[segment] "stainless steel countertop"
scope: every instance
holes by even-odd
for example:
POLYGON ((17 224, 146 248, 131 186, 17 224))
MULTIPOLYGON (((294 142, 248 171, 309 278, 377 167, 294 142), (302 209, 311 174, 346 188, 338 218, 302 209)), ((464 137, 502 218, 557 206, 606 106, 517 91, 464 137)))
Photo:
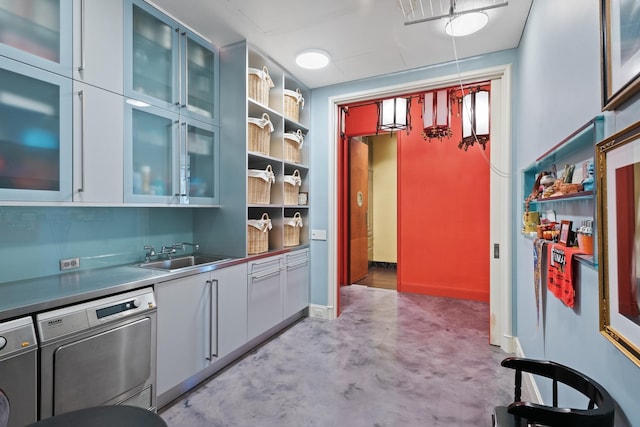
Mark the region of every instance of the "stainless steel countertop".
POLYGON ((258 259, 307 248, 309 246, 305 245, 292 248, 269 252, 244 258, 232 258, 212 264, 197 266, 173 272, 143 268, 134 264, 69 272, 38 278, 0 283, 0 321, 31 315, 36 313, 144 287, 179 278, 235 265, 258 259))

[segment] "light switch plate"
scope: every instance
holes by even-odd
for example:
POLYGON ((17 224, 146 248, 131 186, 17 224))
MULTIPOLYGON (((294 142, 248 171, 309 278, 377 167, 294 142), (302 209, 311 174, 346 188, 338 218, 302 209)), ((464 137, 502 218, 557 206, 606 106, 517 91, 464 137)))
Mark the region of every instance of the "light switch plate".
POLYGON ((314 240, 327 240, 326 230, 311 230, 311 239, 314 240))

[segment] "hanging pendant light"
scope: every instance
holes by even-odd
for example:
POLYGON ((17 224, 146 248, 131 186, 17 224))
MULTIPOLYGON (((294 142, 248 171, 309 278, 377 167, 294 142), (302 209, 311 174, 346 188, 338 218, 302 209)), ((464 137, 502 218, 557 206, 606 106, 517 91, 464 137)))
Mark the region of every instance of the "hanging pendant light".
POLYGON ((448 90, 444 89, 425 93, 423 99, 423 128, 422 135, 425 140, 436 138, 440 139, 452 136, 452 131, 450 125, 450 115, 448 90))
POLYGON ((463 96, 462 103, 462 139, 458 147, 465 150, 465 151, 477 141, 486 150, 486 144, 489 140, 489 91, 475 87, 475 89, 471 89, 469 93, 463 96))
POLYGON ((410 104, 410 98, 394 98, 381 101, 378 105, 378 115, 379 119, 376 134, 381 130, 392 132, 406 129, 408 134, 410 127, 410 118, 409 114, 410 104))

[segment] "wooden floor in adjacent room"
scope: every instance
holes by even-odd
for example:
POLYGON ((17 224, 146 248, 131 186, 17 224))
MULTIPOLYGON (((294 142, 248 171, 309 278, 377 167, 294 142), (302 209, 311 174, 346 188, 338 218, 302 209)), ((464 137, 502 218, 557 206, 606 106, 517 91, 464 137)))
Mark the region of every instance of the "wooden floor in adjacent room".
POLYGON ((371 266, 368 271, 368 275, 364 278, 356 282, 355 284, 364 285, 370 287, 397 290, 397 272, 396 268, 390 268, 378 266, 371 266))

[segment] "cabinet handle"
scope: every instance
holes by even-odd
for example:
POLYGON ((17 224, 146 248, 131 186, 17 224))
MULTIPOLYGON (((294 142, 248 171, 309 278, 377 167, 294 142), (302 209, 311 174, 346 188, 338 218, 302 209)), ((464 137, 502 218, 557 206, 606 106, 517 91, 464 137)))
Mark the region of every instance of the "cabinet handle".
POLYGON ((210 361, 217 356, 218 340, 217 314, 218 304, 217 292, 218 288, 218 280, 215 279, 206 281, 210 288, 210 299, 209 322, 209 327, 212 329, 209 337, 209 349, 208 353, 205 357, 206 361, 210 361))
POLYGON ((287 270, 289 270, 303 266, 305 266, 308 264, 308 260, 306 259, 304 260, 296 263, 288 264, 287 266, 287 270))
POLYGON ((80 90, 78 93, 80 104, 80 152, 81 150, 80 159, 81 157, 80 165, 81 169, 80 180, 81 178, 80 186, 77 191, 80 193, 84 192, 85 174, 85 149, 84 145, 85 139, 85 108, 84 91, 80 90))
POLYGON ((250 277, 252 277, 252 280, 258 280, 278 274, 280 274, 280 269, 272 271, 262 274, 254 274, 250 277))
POLYGON ((80 5, 80 13, 81 17, 80 28, 80 64, 78 67, 78 71, 83 71, 85 68, 85 0, 81 0, 80 5))
POLYGON ((182 86, 180 92, 181 98, 182 108, 186 108, 188 103, 188 96, 189 92, 188 87, 188 58, 186 57, 188 54, 188 47, 187 45, 188 41, 186 36, 186 32, 182 32, 181 37, 184 41, 185 58, 184 58, 183 62, 185 65, 185 71, 186 75, 184 81, 185 86, 184 95, 182 92, 182 86))

